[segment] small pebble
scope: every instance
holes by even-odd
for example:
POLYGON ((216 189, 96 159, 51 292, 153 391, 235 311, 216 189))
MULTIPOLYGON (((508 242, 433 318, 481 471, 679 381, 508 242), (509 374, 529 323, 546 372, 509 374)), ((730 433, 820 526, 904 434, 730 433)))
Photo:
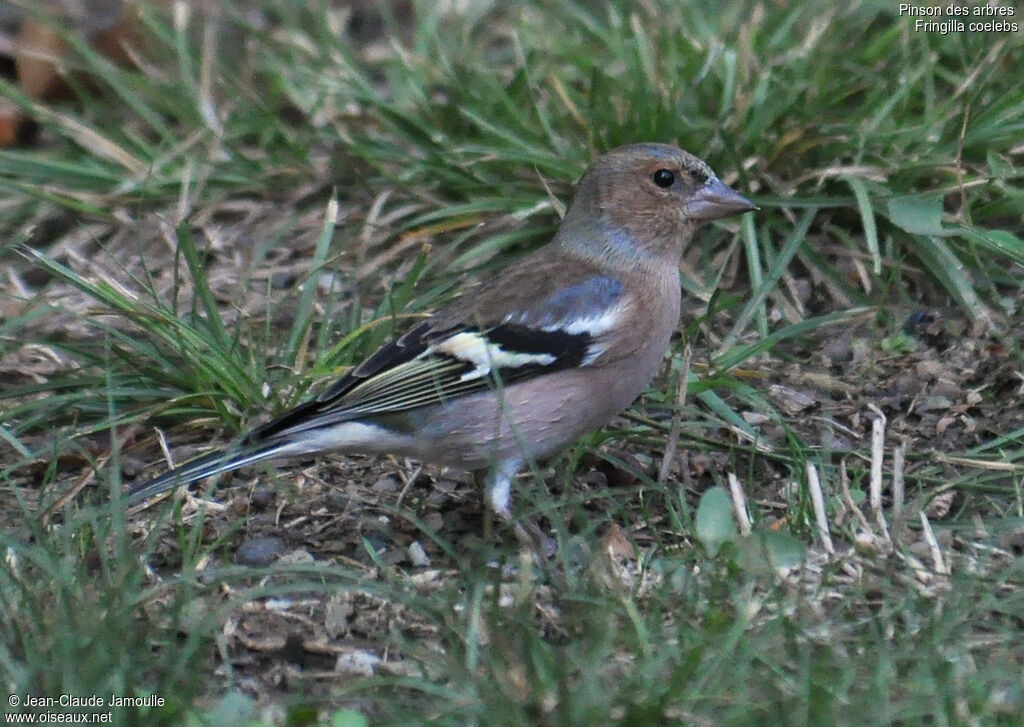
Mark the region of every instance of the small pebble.
POLYGON ((270 279, 271 287, 276 290, 289 289, 295 286, 296 280, 296 275, 290 271, 277 271, 272 273, 270 279))
POLYGON ((246 540, 238 548, 235 554, 235 559, 238 564, 256 567, 265 567, 276 561, 285 551, 285 546, 282 539, 274 536, 263 536, 246 540))
POLYGON ((370 489, 374 492, 385 494, 397 492, 399 488, 399 483, 396 477, 392 475, 387 475, 374 482, 370 489))
POLYGON ((430 511, 423 516, 423 523, 426 528, 434 532, 442 531, 444 527, 444 519, 441 513, 437 511, 430 511))
POLYGON ((299 566, 314 565, 318 563, 315 558, 309 551, 302 549, 295 549, 283 555, 279 558, 278 563, 283 566, 299 566))
POLYGON ((364 538, 374 552, 380 554, 386 549, 389 543, 390 539, 386 534, 379 531, 370 531, 364 534, 364 538))
POLYGON ((258 487, 253 493, 250 499, 250 503, 253 509, 259 510, 263 510, 270 506, 274 501, 276 494, 273 489, 265 487, 258 487))
POLYGON ((461 486, 460 483, 454 480, 446 478, 435 480, 434 487, 441 492, 450 493, 456 491, 461 486))
POLYGON ((430 559, 421 545, 418 541, 413 541, 408 547, 408 554, 413 565, 419 567, 426 567, 430 565, 430 559))
POLYGON ((340 489, 331 489, 326 496, 326 504, 329 510, 337 512, 344 511, 348 506, 350 502, 350 497, 346 492, 340 489))

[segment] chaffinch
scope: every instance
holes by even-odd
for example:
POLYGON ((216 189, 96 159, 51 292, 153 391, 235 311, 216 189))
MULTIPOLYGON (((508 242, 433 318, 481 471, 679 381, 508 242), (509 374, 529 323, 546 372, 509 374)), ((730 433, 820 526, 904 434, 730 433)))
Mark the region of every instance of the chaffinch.
POLYGON ((722 183, 702 160, 672 146, 648 143, 620 147, 599 158, 587 170, 552 242, 480 283, 467 287, 454 303, 387 344, 320 394, 260 427, 227 448, 208 454, 131 488, 129 502, 133 505, 166 490, 270 458, 301 456, 327 451, 400 455, 466 470, 486 471, 485 498, 493 511, 523 534, 510 512, 510 489, 514 476, 526 462, 547 456, 587 432, 607 423, 638 396, 658 370, 680 316, 679 257, 699 223, 755 209, 752 203, 722 183))

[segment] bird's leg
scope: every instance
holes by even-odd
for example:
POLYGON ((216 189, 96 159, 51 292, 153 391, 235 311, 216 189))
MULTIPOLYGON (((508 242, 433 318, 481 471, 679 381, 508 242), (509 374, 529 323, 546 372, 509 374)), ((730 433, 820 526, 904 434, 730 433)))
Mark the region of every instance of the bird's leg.
POLYGON ((557 550, 557 545, 553 539, 548 536, 533 522, 529 520, 518 522, 513 518, 510 507, 510 496, 512 479, 522 463, 517 461, 500 463, 491 469, 485 480, 485 497, 491 511, 511 526, 521 544, 536 553, 543 559, 547 559, 554 555, 557 550))

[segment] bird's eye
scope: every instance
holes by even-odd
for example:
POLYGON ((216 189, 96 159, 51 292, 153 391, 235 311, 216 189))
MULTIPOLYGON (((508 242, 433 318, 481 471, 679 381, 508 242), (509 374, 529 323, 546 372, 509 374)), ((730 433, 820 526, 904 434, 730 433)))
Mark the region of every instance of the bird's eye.
POLYGON ((659 169, 652 174, 652 181, 658 186, 662 188, 669 188, 674 184, 676 177, 674 173, 667 169, 659 169))

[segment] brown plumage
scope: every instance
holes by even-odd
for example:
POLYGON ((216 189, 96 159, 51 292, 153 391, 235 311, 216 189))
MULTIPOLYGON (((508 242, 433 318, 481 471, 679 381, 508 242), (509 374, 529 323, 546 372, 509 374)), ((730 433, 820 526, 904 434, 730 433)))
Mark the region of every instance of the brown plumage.
POLYGON ((700 222, 754 209, 751 203, 721 183, 703 161, 674 147, 658 144, 639 144, 619 148, 598 159, 586 172, 552 242, 505 269, 468 288, 454 303, 388 344, 317 397, 269 422, 232 446, 181 466, 130 490, 133 503, 174 487, 268 458, 329 451, 395 454, 471 470, 488 470, 487 499, 494 511, 510 522, 509 494, 512 478, 524 463, 551 453, 590 430, 603 425, 632 402, 657 372, 679 318, 678 258, 700 222))

